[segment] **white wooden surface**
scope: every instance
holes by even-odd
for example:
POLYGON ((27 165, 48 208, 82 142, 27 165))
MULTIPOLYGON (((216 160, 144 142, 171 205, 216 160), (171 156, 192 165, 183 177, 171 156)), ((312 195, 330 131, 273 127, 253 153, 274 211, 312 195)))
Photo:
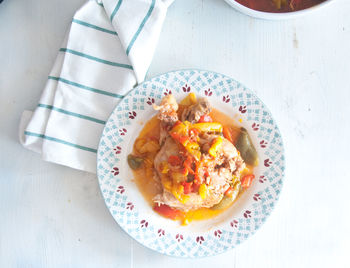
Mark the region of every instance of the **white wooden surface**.
POLYGON ((218 256, 196 260, 177 259, 161 255, 141 246, 120 229, 109 214, 100 195, 96 176, 42 161, 39 155, 23 149, 16 138, 21 111, 35 107, 65 32, 76 9, 83 4, 84 0, 5 0, 0 6, 0 225, 0 267, 191 267, 195 265, 199 267, 350 267, 350 230, 349 201, 350 179, 349 163, 350 113, 350 0, 338 0, 327 9, 297 20, 277 22, 256 20, 236 12, 221 0, 176 0, 169 10, 158 47, 148 75, 152 76, 171 70, 183 68, 196 68, 212 70, 226 74, 240 81, 255 91, 271 110, 282 132, 286 151, 287 173, 281 197, 276 208, 266 223, 254 236, 234 250, 218 256))

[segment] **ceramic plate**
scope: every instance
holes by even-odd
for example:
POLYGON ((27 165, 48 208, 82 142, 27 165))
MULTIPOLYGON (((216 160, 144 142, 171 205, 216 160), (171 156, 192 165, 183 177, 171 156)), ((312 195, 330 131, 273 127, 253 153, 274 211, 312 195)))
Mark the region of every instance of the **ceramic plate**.
POLYGON ((98 149, 97 170, 99 183, 105 202, 113 217, 126 232, 143 245, 161 253, 178 257, 203 257, 222 253, 240 244, 255 232, 263 224, 273 208, 280 194, 284 173, 284 154, 282 141, 280 133, 270 113, 262 102, 256 97, 254 93, 238 82, 226 76, 209 71, 189 70, 181 70, 168 73, 155 77, 141 84, 131 91, 116 107, 105 126, 98 149), (146 122, 157 113, 152 108, 152 103, 159 103, 163 96, 172 93, 178 101, 185 97, 189 92, 193 92, 199 97, 207 97, 213 107, 231 116, 234 123, 247 129, 258 151, 260 162, 259 166, 255 168, 254 173, 256 177, 251 187, 243 193, 233 206, 215 218, 209 220, 192 222, 187 226, 182 226, 178 223, 159 216, 144 199, 133 180, 133 175, 127 164, 127 155, 132 152, 133 143, 146 122))

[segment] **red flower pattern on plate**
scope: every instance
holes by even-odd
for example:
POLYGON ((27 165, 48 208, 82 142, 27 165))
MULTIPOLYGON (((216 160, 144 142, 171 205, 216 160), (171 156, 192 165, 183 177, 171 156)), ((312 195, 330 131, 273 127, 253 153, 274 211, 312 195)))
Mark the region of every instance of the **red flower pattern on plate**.
POLYGON ((239 108, 239 112, 241 112, 243 114, 247 112, 247 107, 245 106, 240 106, 239 108))
POLYGON ((245 218, 251 218, 251 211, 247 210, 246 210, 243 215, 245 218))
POLYGON ((230 226, 233 228, 237 228, 238 226, 238 220, 234 220, 230 222, 230 226))
POLYGON ((273 163, 269 160, 271 159, 265 159, 264 162, 264 166, 266 167, 268 167, 273 163))
POLYGON ((119 130, 120 135, 124 136, 127 132, 128 131, 124 128, 120 129, 119 130))
POLYGON ((164 95, 172 94, 172 91, 168 89, 166 89, 166 92, 165 90, 164 95))
POLYGON ((199 236, 196 238, 196 242, 200 244, 203 244, 201 243, 205 241, 205 240, 203 236, 199 236))
POLYGON ((257 123, 253 123, 252 125, 252 129, 255 131, 259 130, 260 124, 257 123))
POLYGON ((147 228, 148 226, 148 222, 146 220, 142 220, 140 221, 141 227, 142 228, 147 228))
POLYGON ((129 114, 129 118, 132 119, 134 119, 136 117, 137 113, 134 111, 127 113, 129 114))
POLYGON ((222 100, 224 101, 222 102, 229 103, 230 102, 230 98, 229 95, 225 95, 227 96, 223 96, 222 100))
POLYGON ((133 210, 134 208, 134 206, 132 202, 128 202, 126 206, 126 209, 133 210))
POLYGON ((210 88, 209 89, 204 91, 205 95, 208 96, 212 96, 212 92, 213 93, 210 88))
POLYGON ((179 243, 182 239, 183 241, 183 235, 181 234, 177 234, 175 237, 175 238, 179 243))
POLYGON ((267 143, 268 144, 265 140, 261 140, 263 141, 260 141, 260 147, 262 148, 266 148, 267 143))
POLYGON ((114 176, 118 175, 119 173, 119 168, 118 167, 114 167, 111 172, 112 172, 114 176))
POLYGON ((215 238, 216 237, 220 238, 222 233, 222 231, 221 230, 218 230, 214 231, 215 238))
POLYGON ((121 153, 121 149, 123 149, 119 146, 115 146, 117 147, 113 149, 115 152, 115 154, 120 154, 121 153))
POLYGON ((262 174, 259 178, 259 182, 262 183, 266 182, 267 180, 265 176, 263 175, 262 174))
POLYGON ((253 198, 256 202, 257 201, 261 200, 260 195, 261 194, 254 194, 253 198))
POLYGON ((123 194, 125 192, 125 188, 122 186, 118 186, 117 191, 118 193, 123 194))
POLYGON ((160 237, 165 235, 165 231, 163 229, 159 229, 158 232, 158 236, 160 237))
POLYGON ((155 103, 155 99, 153 98, 148 97, 147 102, 145 102, 149 105, 151 105, 155 103))
POLYGON ((183 92, 190 92, 191 90, 190 85, 189 87, 186 83, 184 87, 182 87, 183 92))

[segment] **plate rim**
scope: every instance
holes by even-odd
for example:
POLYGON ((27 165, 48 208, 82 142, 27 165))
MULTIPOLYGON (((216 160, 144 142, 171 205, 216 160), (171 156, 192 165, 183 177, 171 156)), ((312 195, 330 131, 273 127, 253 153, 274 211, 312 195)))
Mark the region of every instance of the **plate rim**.
MULTIPOLYGON (((206 72, 215 74, 219 75, 236 83, 240 85, 245 89, 248 89, 254 96, 262 105, 263 107, 269 114, 274 123, 274 127, 276 127, 276 130, 279 135, 281 144, 281 154, 283 157, 283 169, 281 173, 281 178, 280 191, 277 195, 273 203, 274 204, 278 203, 280 196, 282 192, 285 178, 286 170, 286 159, 285 148, 282 135, 277 123, 270 110, 265 104, 257 95, 254 91, 235 79, 227 75, 214 71, 204 69, 194 68, 184 68, 170 71, 158 74, 149 78, 138 84, 129 91, 120 101, 113 109, 109 116, 103 129, 99 140, 97 153, 96 164, 96 173, 99 186, 100 193, 103 199, 105 205, 111 216, 121 229, 135 241, 141 245, 151 250, 160 254, 172 257, 184 259, 196 259, 217 256, 227 252, 227 251, 232 250, 238 245, 233 243, 225 250, 219 252, 215 252, 211 251, 210 254, 205 255, 201 256, 195 256, 185 255, 183 256, 173 255, 164 251, 164 252, 159 251, 140 241, 142 239, 138 239, 127 231, 117 220, 114 216, 109 208, 105 197, 102 188, 99 171, 99 155, 101 148, 101 144, 107 124, 122 101, 136 90, 140 88, 145 84, 158 77, 169 74, 182 72, 189 71, 194 71, 198 73, 202 72, 206 72)), ((264 220, 258 227, 257 229, 251 231, 248 237, 243 240, 241 244, 247 240, 251 237, 265 224, 266 220, 264 220)), ((265 214, 267 219, 274 211, 276 206, 274 205, 269 212, 265 214)))

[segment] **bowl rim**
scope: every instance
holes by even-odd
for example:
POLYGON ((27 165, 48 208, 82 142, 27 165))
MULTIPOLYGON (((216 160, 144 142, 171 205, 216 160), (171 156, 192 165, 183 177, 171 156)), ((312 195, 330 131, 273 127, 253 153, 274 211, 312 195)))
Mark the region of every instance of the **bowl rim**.
POLYGON ((334 0, 327 0, 314 6, 301 10, 290 12, 277 13, 260 11, 249 8, 239 3, 235 0, 225 0, 226 3, 237 10, 249 16, 261 19, 272 20, 279 20, 290 19, 305 15, 314 11, 322 8, 327 6, 332 3, 336 1, 334 0))

